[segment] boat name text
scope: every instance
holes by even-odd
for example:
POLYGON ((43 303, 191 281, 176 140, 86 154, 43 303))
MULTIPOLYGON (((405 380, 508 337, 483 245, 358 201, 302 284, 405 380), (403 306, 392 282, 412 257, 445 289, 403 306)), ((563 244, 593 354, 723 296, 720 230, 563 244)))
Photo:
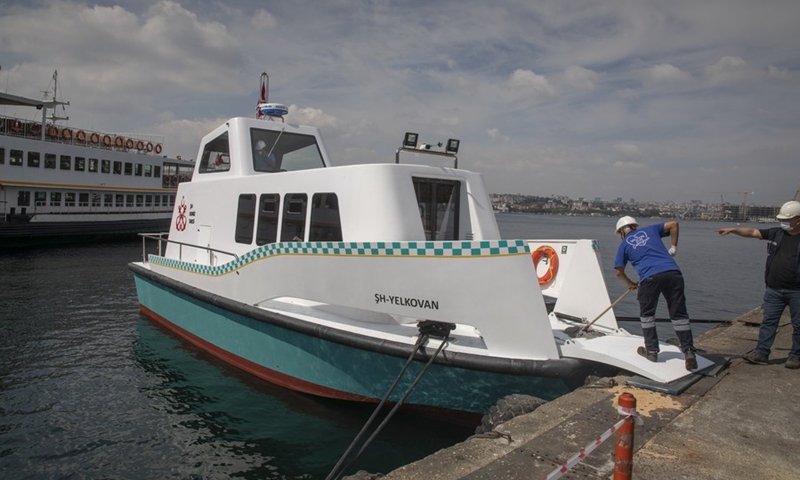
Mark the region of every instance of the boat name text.
POLYGON ((439 310, 439 301, 434 300, 388 295, 374 293, 375 303, 387 303, 395 305, 416 308, 420 308, 432 310, 439 310))

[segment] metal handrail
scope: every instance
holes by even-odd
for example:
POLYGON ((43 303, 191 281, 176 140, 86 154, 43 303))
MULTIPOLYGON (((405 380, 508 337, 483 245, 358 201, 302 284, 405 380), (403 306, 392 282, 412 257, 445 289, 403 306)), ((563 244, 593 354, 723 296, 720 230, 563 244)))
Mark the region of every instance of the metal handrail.
POLYGON ((231 256, 238 260, 239 256, 235 253, 204 246, 172 240, 163 237, 169 233, 167 232, 161 232, 157 233, 139 233, 143 240, 142 261, 147 264, 146 251, 146 240, 149 239, 158 241, 158 255, 163 257, 162 248, 162 243, 172 243, 180 246, 179 253, 179 260, 182 260, 182 247, 184 246, 196 248, 211 252, 220 253, 231 256))

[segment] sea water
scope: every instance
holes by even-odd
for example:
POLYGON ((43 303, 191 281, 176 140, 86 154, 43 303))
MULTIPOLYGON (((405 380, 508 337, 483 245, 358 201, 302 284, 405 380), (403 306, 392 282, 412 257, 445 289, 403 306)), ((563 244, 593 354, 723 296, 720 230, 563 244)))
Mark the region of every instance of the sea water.
MULTIPOLYGON (((0 252, 0 468, 0 479, 108 478, 143 479, 289 478, 324 479, 371 413, 371 407, 315 398, 278 388, 224 364, 164 331, 139 314, 133 280, 126 263, 141 259, 141 241, 132 241, 0 252)), ((677 259, 686 277, 688 310, 694 318, 729 320, 760 304, 765 248, 763 242, 735 237, 719 237, 713 232, 723 224, 682 221, 677 259)), ((355 468, 384 473, 467 438, 473 430, 400 413, 368 449, 355 468)), ((500 214, 497 219, 504 238, 597 238, 611 300, 617 298, 625 288, 613 275, 613 256, 619 240, 613 233, 614 218, 571 217, 500 214)), ((629 294, 615 309, 618 315, 637 316, 636 300, 629 294)), ((659 316, 666 316, 665 307, 659 306, 659 316)))

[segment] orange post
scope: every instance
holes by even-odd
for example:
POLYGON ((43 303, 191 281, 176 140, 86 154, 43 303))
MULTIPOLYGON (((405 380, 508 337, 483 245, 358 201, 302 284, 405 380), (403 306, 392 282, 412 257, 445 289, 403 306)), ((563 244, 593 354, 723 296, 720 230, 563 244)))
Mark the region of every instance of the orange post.
MULTIPOLYGON (((629 416, 617 433, 617 438, 615 452, 614 480, 630 480, 632 477, 633 455, 634 429, 634 417, 629 416)), ((629 393, 622 393, 618 399, 618 403, 621 411, 628 411, 635 412, 636 404, 636 400, 634 396, 629 393)), ((625 415, 620 412, 620 418, 625 415)))

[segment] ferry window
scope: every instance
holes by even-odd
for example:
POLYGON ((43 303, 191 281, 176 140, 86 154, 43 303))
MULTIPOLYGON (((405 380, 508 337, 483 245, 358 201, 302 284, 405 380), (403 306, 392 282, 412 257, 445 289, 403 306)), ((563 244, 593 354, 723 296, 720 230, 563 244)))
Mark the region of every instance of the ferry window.
POLYGON ((61 205, 61 192, 51 192, 50 197, 50 202, 51 206, 56 207, 60 207, 61 205))
POLYGON ((108 207, 113 207, 113 194, 111 194, 105 193, 107 194, 103 194, 103 206, 108 207))
POLYGON ((210 173, 230 171, 230 153, 228 133, 224 133, 207 143, 204 147, 203 153, 200 162, 198 173, 210 173))
POLYGON ((46 206, 47 198, 47 193, 45 192, 41 192, 37 191, 36 193, 35 191, 34 198, 35 206, 39 207, 43 207, 46 206))
POLYGON ((22 150, 11 149, 9 159, 9 165, 19 166, 23 166, 23 154, 22 150))
POLYGON ((136 198, 136 207, 142 207, 143 205, 143 195, 136 195, 135 200, 136 198))
POLYGON ((72 161, 71 156, 63 155, 61 156, 60 157, 60 169, 65 170, 69 170, 71 169, 72 161))
POLYGON ((162 187, 167 188, 173 187, 172 188, 176 187, 179 182, 178 179, 178 166, 174 164, 169 163, 165 163, 163 168, 162 187))
POLYGON ((143 168, 142 164, 137 163, 135 166, 134 174, 137 176, 142 176, 143 174, 143 168))
POLYGON ((44 156, 44 167, 47 169, 55 169, 56 167, 56 158, 55 154, 51 154, 47 153, 44 156))
POLYGON ((251 136, 251 145, 254 169, 260 172, 293 171, 324 167, 321 153, 316 142, 316 138, 312 135, 308 135, 253 128, 250 130, 251 136))
POLYGON ((154 166, 147 164, 149 165, 145 165, 144 170, 144 176, 147 177, 152 177, 152 167, 154 166))
POLYGON ((28 191, 19 191, 18 194, 17 205, 21 207, 24 206, 30 206, 30 192, 28 191))
POLYGON ((460 183, 455 181, 414 178, 413 181, 422 223, 424 229, 426 240, 458 240, 459 215, 460 183))
POLYGON ((235 235, 235 241, 238 243, 248 244, 252 243, 255 219, 256 197, 254 194, 243 194, 239 196, 238 203, 237 217, 235 235))
POLYGON ((309 241, 342 241, 341 222, 339 212, 338 197, 333 193, 315 193, 312 198, 312 205, 309 234, 309 241))
POLYGON ((89 194, 83 192, 78 194, 78 206, 81 207, 87 207, 89 203, 89 194))
POLYGON ((101 195, 98 193, 92 193, 92 206, 95 207, 100 207, 101 205, 101 195))
POLYGON ((124 167, 124 174, 127 175, 132 175, 133 173, 133 164, 130 162, 125 162, 124 167))
POLYGON ((122 194, 116 194, 115 197, 115 206, 118 207, 123 207, 124 205, 124 195, 122 194))
POLYGON ((262 245, 277 242, 278 223, 280 208, 280 196, 277 194, 261 194, 259 203, 258 224, 256 236, 256 245, 262 245))
POLYGON ((84 171, 85 169, 85 158, 83 157, 75 157, 75 170, 78 171, 84 171))
POLYGON ((73 192, 68 192, 64 194, 64 206, 67 207, 74 207, 75 205, 75 193, 73 192))
POLYGON ((88 167, 88 171, 96 173, 98 170, 98 159, 94 158, 89 158, 88 167))
POLYGON ((305 225, 307 198, 307 194, 288 194, 285 196, 281 234, 281 242, 303 241, 305 236, 305 225))
POLYGON ((159 195, 154 195, 153 200, 154 198, 154 205, 155 207, 159 207, 160 205, 160 200, 161 196, 159 195))
POLYGON ((38 168, 40 165, 40 154, 39 152, 29 151, 28 153, 28 157, 27 166, 30 167, 38 168))
POLYGON ((152 204, 152 195, 146 195, 145 198, 145 207, 150 207, 152 204))
POLYGON ((160 177, 161 167, 159 166, 153 166, 153 177, 160 177))
POLYGON ((128 207, 133 207, 134 205, 134 195, 130 194, 129 194, 125 196, 126 201, 125 206, 128 207))
POLYGON ((102 161, 101 159, 101 173, 109 174, 111 171, 111 164, 110 160, 103 159, 102 161))
POLYGON ((121 175, 122 173, 122 162, 120 161, 114 161, 113 164, 113 173, 117 175, 121 175))
POLYGON ((5 150, 4 148, 0 148, 0 164, 4 164, 5 162, 5 150))

